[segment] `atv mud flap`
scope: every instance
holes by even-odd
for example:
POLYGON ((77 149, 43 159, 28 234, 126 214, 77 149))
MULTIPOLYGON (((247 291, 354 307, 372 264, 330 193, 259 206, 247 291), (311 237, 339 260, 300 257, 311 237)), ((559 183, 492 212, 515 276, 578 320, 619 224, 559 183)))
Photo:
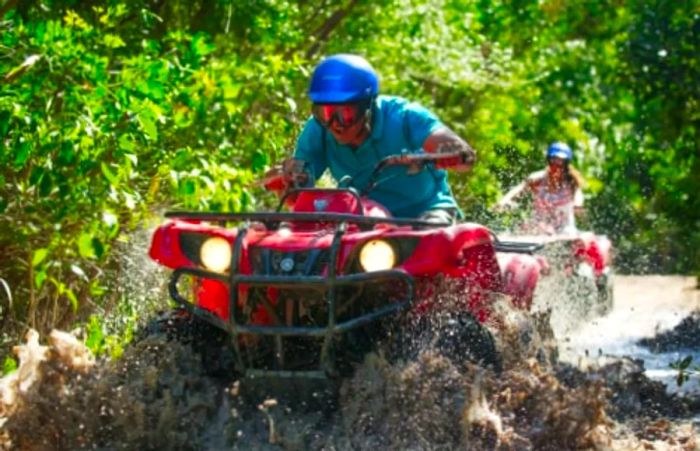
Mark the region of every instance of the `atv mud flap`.
MULTIPOLYGON (((390 270, 344 275, 336 275, 341 239, 346 229, 345 223, 341 223, 335 228, 326 276, 298 276, 245 275, 239 273, 241 249, 248 227, 241 227, 235 240, 229 274, 221 274, 194 267, 177 268, 172 274, 169 285, 170 295, 180 306, 194 315, 229 333, 232 337, 231 343, 236 354, 236 370, 245 378, 287 378, 317 380, 325 379, 336 374, 336 367, 333 357, 333 346, 339 335, 398 313, 411 305, 415 297, 415 284, 413 278, 402 270, 390 270), (238 303, 239 285, 281 288, 298 287, 316 287, 324 290, 328 313, 326 327, 291 326, 287 325, 254 325, 245 323, 243 308, 238 303), (275 356, 281 369, 285 365, 283 337, 321 337, 322 341, 319 368, 308 371, 292 371, 249 368, 241 357, 241 335, 273 336, 275 341, 275 356), (338 287, 379 282, 393 284, 402 281, 406 291, 401 298, 366 314, 337 322, 336 308, 338 303, 337 294, 338 287), (211 312, 190 302, 178 292, 178 283, 183 275, 217 280, 229 286, 229 319, 225 320, 211 312)), ((267 308, 275 308, 268 304, 267 308)))

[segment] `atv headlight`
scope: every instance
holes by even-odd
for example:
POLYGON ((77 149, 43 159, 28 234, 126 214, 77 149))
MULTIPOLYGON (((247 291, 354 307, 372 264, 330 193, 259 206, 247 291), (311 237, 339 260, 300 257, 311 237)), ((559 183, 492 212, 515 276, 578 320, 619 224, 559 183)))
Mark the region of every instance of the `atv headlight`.
POLYGON ((396 262, 396 254, 392 246, 387 242, 383 240, 373 240, 364 244, 359 255, 359 261, 362 268, 366 272, 386 270, 393 268, 396 262))
POLYGON ((229 243, 226 239, 219 237, 213 237, 207 239, 202 245, 200 249, 200 259, 205 268, 213 272, 223 273, 229 268, 231 260, 231 247, 229 243))

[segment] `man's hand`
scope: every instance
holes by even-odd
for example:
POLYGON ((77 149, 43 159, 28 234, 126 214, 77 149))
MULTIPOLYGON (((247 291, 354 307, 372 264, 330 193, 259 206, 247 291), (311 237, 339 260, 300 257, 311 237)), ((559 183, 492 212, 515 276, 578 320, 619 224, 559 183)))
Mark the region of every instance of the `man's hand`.
POLYGON ((306 162, 300 159, 290 158, 282 162, 282 172, 287 181, 294 187, 299 187, 306 186, 309 181, 309 175, 305 170, 306 162))
POLYGON ((287 159, 280 165, 272 168, 266 172, 262 179, 261 183, 267 190, 275 193, 278 197, 282 197, 287 190, 293 188, 306 186, 309 180, 309 174, 304 171, 305 163, 303 160, 293 159, 287 159))
POLYGON ((463 172, 470 170, 476 159, 476 153, 470 145, 453 132, 447 128, 441 128, 430 135, 425 141, 423 145, 424 150, 429 153, 445 153, 456 154, 455 158, 450 158, 435 165, 439 168, 448 168, 463 172))
POLYGON ((459 171, 465 171, 471 169, 476 159, 475 151, 465 142, 460 140, 458 141, 449 141, 441 143, 437 146, 436 153, 456 154, 456 158, 451 158, 437 164, 437 168, 448 168, 455 169, 459 171))

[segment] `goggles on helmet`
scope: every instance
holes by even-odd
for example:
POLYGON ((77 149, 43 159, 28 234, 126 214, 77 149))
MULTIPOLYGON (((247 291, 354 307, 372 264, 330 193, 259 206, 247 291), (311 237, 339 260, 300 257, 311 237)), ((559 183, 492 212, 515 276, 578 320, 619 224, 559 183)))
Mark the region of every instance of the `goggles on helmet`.
POLYGON ((329 127, 335 120, 340 127, 348 127, 354 125, 364 118, 369 106, 367 102, 353 102, 355 103, 332 104, 314 104, 312 110, 313 116, 322 126, 329 127))

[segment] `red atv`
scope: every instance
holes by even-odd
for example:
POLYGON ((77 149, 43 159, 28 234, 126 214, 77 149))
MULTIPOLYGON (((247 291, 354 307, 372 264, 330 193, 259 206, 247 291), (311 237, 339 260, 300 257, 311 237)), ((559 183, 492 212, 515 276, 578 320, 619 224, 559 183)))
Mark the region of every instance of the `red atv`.
MULTIPOLYGON (((506 238, 511 242, 538 243, 540 247, 534 256, 539 265, 539 271, 535 278, 539 290, 537 303, 552 309, 553 319, 556 323, 558 316, 565 316, 564 322, 569 326, 597 315, 604 315, 613 308, 613 247, 607 236, 586 232, 578 231, 574 233, 544 233, 537 235, 510 235, 506 238)), ((503 256, 499 259, 507 274, 513 265, 517 265, 518 256, 503 256)))
POLYGON ((404 358, 429 345, 455 359, 469 359, 498 369, 500 362, 491 333, 483 324, 491 319, 494 301, 505 294, 513 294, 516 304, 527 307, 535 285, 528 283, 528 275, 539 270, 535 259, 524 254, 534 252, 536 244, 499 242, 486 227, 472 223, 452 225, 421 220, 392 217, 385 208, 365 197, 379 181, 379 174, 388 166, 431 164, 442 158, 455 158, 449 154, 422 154, 387 158, 376 166, 369 186, 362 194, 351 188, 292 188, 285 193, 277 211, 252 213, 206 213, 170 212, 165 215, 172 220, 156 229, 149 255, 156 261, 174 270, 168 287, 172 298, 179 305, 178 314, 167 319, 169 325, 178 320, 212 325, 224 338, 216 343, 205 336, 204 347, 220 357, 219 343, 228 348, 233 370, 244 379, 287 376, 318 380, 345 374, 368 353, 379 348, 404 358), (521 256, 515 276, 504 282, 496 253, 516 253, 521 256), (292 203, 291 212, 281 211, 284 204, 292 203))

